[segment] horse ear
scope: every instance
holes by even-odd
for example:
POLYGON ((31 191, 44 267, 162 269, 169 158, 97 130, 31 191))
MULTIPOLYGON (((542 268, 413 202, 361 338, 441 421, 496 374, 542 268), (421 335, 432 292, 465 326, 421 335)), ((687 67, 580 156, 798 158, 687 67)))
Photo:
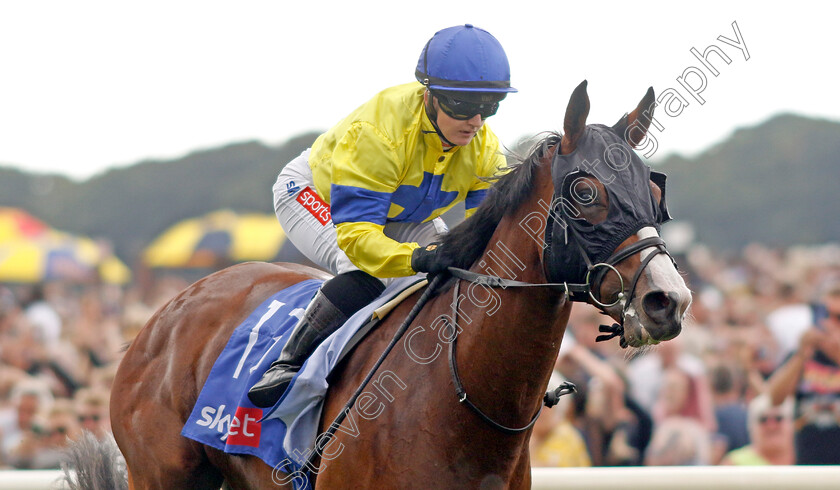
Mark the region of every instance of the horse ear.
POLYGON ((586 126, 586 121, 590 107, 590 103, 587 92, 587 82, 585 79, 576 87, 571 96, 566 111, 564 122, 564 133, 561 143, 562 153, 567 154, 571 152, 576 148, 578 140, 582 135, 586 126))
POLYGON ((650 86, 645 95, 636 108, 630 113, 624 116, 613 126, 613 130, 620 135, 634 148, 644 140, 653 117, 653 113, 656 105, 654 91, 650 86))

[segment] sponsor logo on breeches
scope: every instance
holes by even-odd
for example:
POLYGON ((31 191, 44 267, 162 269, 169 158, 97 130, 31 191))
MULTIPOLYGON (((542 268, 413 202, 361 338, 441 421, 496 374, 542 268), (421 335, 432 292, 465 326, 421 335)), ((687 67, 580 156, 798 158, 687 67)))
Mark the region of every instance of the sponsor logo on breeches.
POLYGON ((295 199, 316 218, 322 225, 326 225, 331 219, 330 208, 328 204, 323 201, 311 187, 305 187, 295 199))

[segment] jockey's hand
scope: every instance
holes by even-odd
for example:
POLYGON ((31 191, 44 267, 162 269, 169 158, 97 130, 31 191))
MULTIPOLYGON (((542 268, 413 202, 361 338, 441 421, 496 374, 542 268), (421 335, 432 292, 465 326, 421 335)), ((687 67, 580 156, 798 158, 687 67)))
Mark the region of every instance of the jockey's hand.
POLYGON ((411 267, 417 272, 424 272, 432 274, 436 274, 445 271, 448 266, 452 265, 452 261, 445 256, 442 252, 442 247, 440 242, 434 242, 424 247, 420 247, 414 250, 411 259, 411 267))

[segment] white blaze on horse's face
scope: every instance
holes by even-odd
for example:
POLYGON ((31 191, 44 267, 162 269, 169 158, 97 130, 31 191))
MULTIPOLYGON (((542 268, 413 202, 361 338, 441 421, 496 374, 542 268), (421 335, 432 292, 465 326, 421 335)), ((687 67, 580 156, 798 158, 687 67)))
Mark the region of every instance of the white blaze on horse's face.
MULTIPOLYGON (((647 265, 642 274, 644 285, 640 284, 629 305, 624 304, 627 298, 622 299, 621 306, 624 311, 624 338, 630 347, 639 347, 649 344, 655 344, 674 337, 680 332, 680 325, 691 302, 691 294, 682 277, 666 254, 657 254, 647 265), (671 335, 664 334, 671 331, 671 335)), ((644 227, 637 234, 639 239, 659 236, 654 227, 644 227)), ((653 251, 653 246, 639 251, 639 257, 642 262, 653 251)))

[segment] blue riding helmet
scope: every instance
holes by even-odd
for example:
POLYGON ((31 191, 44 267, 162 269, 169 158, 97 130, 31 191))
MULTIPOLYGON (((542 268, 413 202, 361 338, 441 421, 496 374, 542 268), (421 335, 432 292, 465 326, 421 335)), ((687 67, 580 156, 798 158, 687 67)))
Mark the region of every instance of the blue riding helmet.
POLYGON ((416 78, 428 88, 434 90, 458 92, 462 94, 471 93, 488 95, 493 94, 496 100, 501 100, 508 93, 518 91, 510 85, 510 69, 507 57, 499 41, 485 30, 467 24, 462 26, 455 26, 438 31, 426 44, 420 56, 415 73, 416 78))

